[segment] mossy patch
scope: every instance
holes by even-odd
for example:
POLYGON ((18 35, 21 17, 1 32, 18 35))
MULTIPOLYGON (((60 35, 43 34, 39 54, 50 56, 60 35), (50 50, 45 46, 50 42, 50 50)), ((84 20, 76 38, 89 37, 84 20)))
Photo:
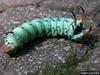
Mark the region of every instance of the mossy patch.
POLYGON ((77 57, 77 53, 71 52, 70 52, 66 54, 65 57, 65 63, 56 63, 55 66, 48 65, 44 68, 43 73, 43 75, 80 75, 80 71, 76 68, 79 61, 79 59, 77 57))
MULTIPOLYGON (((80 75, 81 74, 79 68, 78 69, 78 64, 83 62, 87 60, 88 60, 88 59, 90 55, 90 53, 86 52, 88 53, 82 54, 80 53, 74 49, 72 49, 68 51, 65 53, 65 63, 60 63, 62 62, 51 64, 53 65, 47 64, 42 70, 42 75, 80 75)), ((40 72, 34 72, 33 75, 40 75, 38 73, 40 72)))

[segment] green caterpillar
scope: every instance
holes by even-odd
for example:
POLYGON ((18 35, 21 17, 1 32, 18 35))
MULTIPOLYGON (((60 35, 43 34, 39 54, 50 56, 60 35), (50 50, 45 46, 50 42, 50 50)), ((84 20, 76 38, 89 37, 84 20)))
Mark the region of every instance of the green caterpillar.
POLYGON ((16 52, 18 48, 22 46, 23 44, 28 42, 29 41, 36 39, 37 37, 41 37, 45 36, 47 37, 52 36, 54 37, 59 36, 63 36, 71 40, 80 41, 81 41, 82 38, 84 34, 84 32, 90 31, 88 29, 84 29, 82 25, 82 21, 81 19, 77 19, 76 22, 77 27, 76 25, 75 27, 75 23, 73 18, 42 18, 40 19, 36 18, 30 21, 31 22, 26 22, 21 25, 18 27, 17 27, 7 34, 6 38, 4 39, 5 41, 4 45, 6 46, 5 49, 5 53, 9 54, 14 53, 16 52))
POLYGON ((85 40, 85 37, 86 39, 89 34, 91 30, 92 31, 99 27, 100 25, 99 23, 97 26, 90 26, 90 28, 89 29, 85 29, 83 23, 85 21, 86 17, 86 15, 83 8, 81 7, 80 6, 81 10, 81 16, 80 18, 76 18, 76 16, 71 10, 72 15, 73 13, 73 18, 42 18, 38 19, 40 18, 35 18, 29 22, 26 22, 21 25, 20 26, 15 28, 10 32, 9 32, 4 40, 4 46, 3 44, 2 48, 4 51, 6 53, 10 55, 11 54, 16 53, 17 50, 22 47, 24 43, 28 43, 27 42, 35 39, 39 37, 44 37, 42 36, 48 37, 50 36, 55 37, 60 36, 65 37, 71 40, 78 41, 84 42, 82 41, 85 40))

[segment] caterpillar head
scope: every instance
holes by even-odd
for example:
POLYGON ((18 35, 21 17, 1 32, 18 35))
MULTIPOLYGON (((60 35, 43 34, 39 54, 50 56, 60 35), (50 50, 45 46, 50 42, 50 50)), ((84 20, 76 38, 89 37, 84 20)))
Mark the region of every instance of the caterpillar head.
POLYGON ((84 28, 83 26, 84 22, 87 18, 88 17, 83 8, 81 7, 80 6, 81 12, 80 19, 77 19, 77 18, 73 11, 71 11, 71 12, 73 16, 75 28, 74 35, 78 35, 80 36, 76 39, 82 42, 82 44, 84 40, 88 39, 90 39, 87 37, 89 37, 91 32, 95 30, 96 28, 100 26, 100 24, 96 25, 98 26, 94 25, 90 25, 89 28, 84 28), (85 38, 86 39, 84 39, 84 38, 85 38))

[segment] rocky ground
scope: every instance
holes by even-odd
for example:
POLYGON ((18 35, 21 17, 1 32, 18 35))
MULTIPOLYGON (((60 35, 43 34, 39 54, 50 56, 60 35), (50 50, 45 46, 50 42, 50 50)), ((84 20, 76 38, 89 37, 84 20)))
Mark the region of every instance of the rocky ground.
MULTIPOLYGON (((10 57, 2 52, 1 47, 0 49, 0 75, 31 75, 33 74, 35 70, 37 73, 37 75, 42 75, 42 70, 41 70, 46 64, 50 64, 58 62, 60 62, 64 63, 64 57, 65 53, 71 49, 76 50, 74 51, 79 52, 79 55, 83 55, 86 53, 90 54, 89 55, 88 59, 83 61, 79 63, 77 67, 81 70, 87 70, 100 71, 100 39, 99 27, 98 29, 94 34, 97 40, 94 44, 95 44, 95 48, 91 49, 87 47, 89 46, 82 47, 82 44, 77 43, 63 38, 42 38, 38 40, 32 42, 27 45, 26 46, 23 50, 25 51, 23 52, 22 52, 15 57, 10 57)), ((89 20, 92 19, 97 25, 100 21, 100 0, 60 0, 20 0, 2 0, 4 1, 0 1, 0 47, 2 46, 3 42, 3 39, 6 33, 7 32, 13 28, 17 26, 26 21, 28 21, 32 19, 32 18, 55 17, 66 17, 70 15, 70 14, 69 10, 73 10, 77 13, 75 14, 79 14, 78 8, 81 6, 84 8, 89 16, 89 20), (17 2, 14 2, 15 1, 17 2)))

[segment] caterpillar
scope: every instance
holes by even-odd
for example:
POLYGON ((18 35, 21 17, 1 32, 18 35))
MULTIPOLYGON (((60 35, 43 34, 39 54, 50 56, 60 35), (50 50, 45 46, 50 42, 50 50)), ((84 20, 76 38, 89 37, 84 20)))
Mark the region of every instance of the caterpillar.
POLYGON ((34 40, 38 37, 42 37, 44 36, 48 37, 50 36, 54 37, 59 36, 63 36, 71 40, 80 41, 82 40, 83 36, 88 35, 86 34, 92 30, 91 26, 89 29, 85 29, 83 26, 83 17, 81 20, 80 18, 76 19, 76 17, 74 13, 72 11, 72 13, 74 17, 75 18, 56 18, 58 17, 54 18, 35 18, 33 19, 29 22, 22 23, 19 27, 14 28, 11 32, 9 32, 4 40, 4 43, 3 48, 4 52, 10 55, 10 54, 15 53, 17 52, 15 51, 19 50, 17 49, 23 46, 23 44, 28 42, 29 41, 34 40))

